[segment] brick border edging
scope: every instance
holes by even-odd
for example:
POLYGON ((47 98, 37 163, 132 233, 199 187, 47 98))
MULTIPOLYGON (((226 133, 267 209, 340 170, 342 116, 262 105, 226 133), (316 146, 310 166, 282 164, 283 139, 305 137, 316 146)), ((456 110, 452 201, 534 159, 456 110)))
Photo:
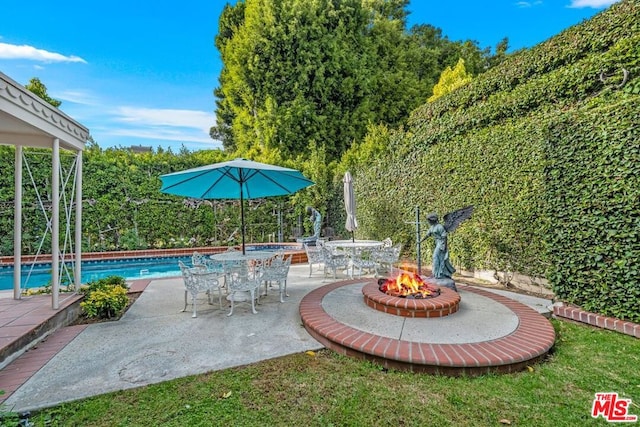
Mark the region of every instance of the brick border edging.
MULTIPOLYGON (((89 325, 67 325, 61 328, 54 330, 51 334, 40 341, 37 345, 6 365, 0 372, 0 380, 3 376, 14 375, 12 371, 21 372, 20 378, 13 378, 12 383, 4 386, 5 394, 0 395, 0 404, 8 399, 8 397, 27 381, 30 377, 47 363, 60 351, 81 333, 89 325)), ((129 294, 142 293, 153 279, 139 279, 128 282, 130 286, 128 290, 129 294)), ((79 304, 80 298, 73 302, 79 304)), ((63 311, 68 307, 63 307, 61 311, 63 311)))
POLYGON ((448 288, 441 288, 439 295, 433 298, 404 298, 388 295, 380 291, 377 283, 372 282, 362 287, 365 304, 374 309, 382 312, 404 317, 417 318, 426 318, 443 317, 457 312, 459 308, 460 298, 458 293, 448 288))
MULTIPOLYGON (((191 256, 195 251, 207 255, 223 252, 230 247, 240 248, 239 244, 234 246, 221 246, 199 247, 135 250, 115 251, 93 252, 83 252, 81 256, 81 261, 101 261, 118 259, 141 258, 155 258, 185 256, 191 256)), ((306 253, 302 245, 295 242, 287 242, 277 243, 251 243, 250 246, 280 246, 285 247, 284 251, 286 255, 293 254, 292 263, 302 263, 307 262, 306 253), (300 248, 296 249, 290 248, 299 244, 300 248)), ((36 259, 38 263, 51 263, 51 254, 42 254, 37 256, 31 255, 21 255, 21 262, 24 264, 33 263, 36 259)), ((0 256, 0 265, 5 266, 12 266, 14 263, 14 256, 0 256)), ((71 260, 75 259, 74 254, 66 254, 66 260, 71 260)))
POLYGON ((360 282, 356 280, 349 280, 323 286, 314 290, 305 296, 300 304, 300 315, 304 326, 311 336, 328 348, 347 356, 372 361, 388 368, 453 376, 466 375, 479 375, 491 372, 506 373, 522 370, 528 365, 543 359, 555 344, 555 330, 549 321, 536 311, 523 304, 500 295, 463 285, 460 288, 489 298, 507 307, 518 316, 519 324, 515 331, 504 337, 484 342, 461 344, 436 344, 405 341, 383 337, 359 330, 336 321, 322 307, 322 299, 330 292, 340 287, 360 282))
POLYGON ((11 362, 0 371, 0 378, 4 382, 3 389, 5 393, 0 396, 0 404, 7 400, 12 394, 26 382, 58 353, 79 335, 89 325, 73 325, 61 328, 42 340, 38 345, 30 349, 19 357, 11 362))
MULTIPOLYGON (((31 325, 26 321, 25 331, 20 335, 13 338, 6 339, 3 343, 0 350, 0 371, 10 364, 24 352, 37 345, 41 341, 45 339, 57 330, 68 326, 74 321, 80 311, 80 303, 83 297, 76 293, 70 295, 62 300, 58 310, 51 310, 43 308, 37 310, 40 323, 31 325)), ((43 294, 34 296, 44 298, 47 297, 43 294)))
POLYGON ((566 319, 613 331, 640 338, 640 324, 622 320, 616 318, 604 316, 599 314, 585 311, 577 307, 572 307, 562 303, 562 305, 555 304, 553 307, 553 316, 566 319))

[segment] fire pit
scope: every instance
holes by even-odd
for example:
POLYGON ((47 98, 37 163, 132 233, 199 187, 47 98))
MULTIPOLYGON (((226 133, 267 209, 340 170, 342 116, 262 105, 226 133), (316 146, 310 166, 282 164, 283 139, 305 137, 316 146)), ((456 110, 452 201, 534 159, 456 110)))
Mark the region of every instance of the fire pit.
MULTIPOLYGON (((439 304, 445 300, 460 299, 457 292, 442 286, 440 295, 434 298, 412 299, 393 297, 379 290, 377 280, 365 279, 331 283, 317 288, 306 294, 300 304, 300 314, 302 323, 311 336, 325 346, 343 355, 377 363, 386 368, 453 376, 516 372, 544 359, 555 343, 555 333, 552 325, 546 318, 527 306, 503 296, 477 287, 462 285, 461 290, 465 298, 465 305, 460 308, 465 313, 458 316, 429 319, 391 318, 386 314, 369 308, 378 303, 374 300, 384 299, 385 304, 393 299, 399 304, 439 304), (478 327, 476 322, 486 319, 479 309, 501 314, 489 321, 488 328, 478 327), (368 305, 363 307, 358 295, 361 288, 368 305), (486 335, 487 329, 497 328, 495 334, 486 335)), ((386 311, 405 310, 402 306, 385 305, 386 311)), ((457 305, 453 304, 448 310, 452 312, 457 305)))
POLYGON ((398 297, 422 299, 423 298, 433 298, 440 295, 440 290, 437 286, 429 284, 416 274, 408 272, 402 272, 394 278, 380 279, 378 282, 380 290, 388 295, 398 297))
POLYGON ((362 288, 365 303, 372 308, 387 313, 405 317, 428 318, 443 317, 458 311, 460 301, 460 297, 458 293, 448 288, 439 288, 422 280, 419 276, 412 273, 401 273, 398 277, 389 279, 380 279, 377 283, 373 282, 369 283, 362 288))

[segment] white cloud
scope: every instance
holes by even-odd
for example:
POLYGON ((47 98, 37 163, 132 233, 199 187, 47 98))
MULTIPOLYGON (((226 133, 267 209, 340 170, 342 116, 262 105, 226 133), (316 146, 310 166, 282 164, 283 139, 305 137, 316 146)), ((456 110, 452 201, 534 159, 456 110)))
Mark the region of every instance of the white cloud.
POLYGON ((609 6, 619 1, 620 0, 571 0, 570 8, 584 8, 588 7, 595 8, 604 8, 609 6))
POLYGON ((536 0, 538 1, 529 2, 531 1, 520 1, 514 4, 517 4, 515 5, 521 8, 529 8, 535 6, 541 5, 543 2, 540 0, 536 0))
POLYGON ((69 90, 67 91, 63 91, 55 94, 55 98, 60 100, 82 105, 93 106, 99 105, 99 101, 97 101, 93 95, 87 92, 79 90, 69 90))
POLYGON ((123 122, 130 123, 144 124, 152 126, 181 127, 179 128, 194 128, 208 131, 211 126, 215 123, 215 116, 211 113, 201 111, 193 110, 163 109, 156 109, 132 107, 125 106, 118 109, 116 113, 120 116, 118 120, 123 122))
POLYGON ((52 52, 26 45, 17 45, 4 43, 0 43, 0 59, 24 59, 49 63, 50 62, 75 62, 86 63, 85 60, 77 56, 66 56, 58 53, 52 52))
POLYGON ((159 140, 176 141, 185 141, 205 143, 215 143, 209 136, 209 128, 215 124, 215 116, 211 113, 194 110, 162 109, 156 109, 125 106, 117 109, 115 115, 115 122, 125 125, 114 127, 107 132, 112 135, 159 140))
POLYGON ((194 132, 182 132, 174 130, 150 127, 148 128, 137 128, 129 129, 121 128, 108 130, 105 134, 116 136, 161 141, 193 142, 208 143, 216 143, 207 134, 194 132))

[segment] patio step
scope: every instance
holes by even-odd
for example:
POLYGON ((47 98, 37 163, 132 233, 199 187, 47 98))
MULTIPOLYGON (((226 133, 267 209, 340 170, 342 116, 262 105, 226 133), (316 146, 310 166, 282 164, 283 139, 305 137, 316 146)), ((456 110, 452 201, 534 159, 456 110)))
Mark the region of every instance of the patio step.
POLYGON ((57 330, 70 324, 78 318, 81 309, 80 304, 83 295, 73 295, 65 296, 60 303, 59 309, 55 310, 51 308, 51 295, 34 295, 18 300, 10 298, 0 298, 0 369, 2 369, 18 357, 57 330))

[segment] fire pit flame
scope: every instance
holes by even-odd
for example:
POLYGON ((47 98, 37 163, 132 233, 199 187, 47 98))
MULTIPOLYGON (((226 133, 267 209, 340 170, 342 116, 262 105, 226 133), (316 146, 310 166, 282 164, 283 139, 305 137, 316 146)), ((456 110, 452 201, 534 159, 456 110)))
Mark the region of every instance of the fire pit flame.
POLYGON ((440 290, 439 288, 424 281, 421 277, 416 274, 408 272, 403 272, 394 278, 384 279, 380 279, 378 283, 380 290, 390 296, 410 298, 432 298, 440 295, 440 290))

